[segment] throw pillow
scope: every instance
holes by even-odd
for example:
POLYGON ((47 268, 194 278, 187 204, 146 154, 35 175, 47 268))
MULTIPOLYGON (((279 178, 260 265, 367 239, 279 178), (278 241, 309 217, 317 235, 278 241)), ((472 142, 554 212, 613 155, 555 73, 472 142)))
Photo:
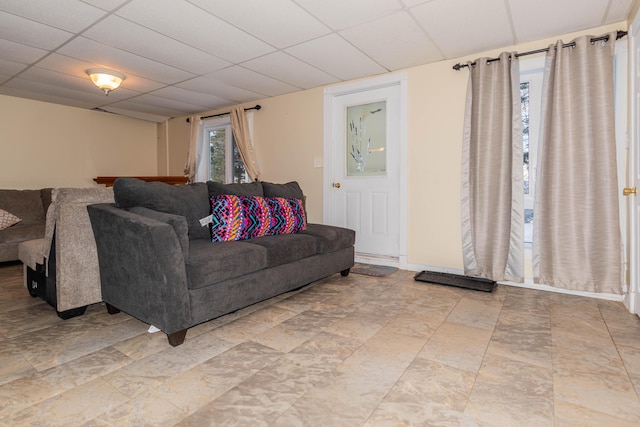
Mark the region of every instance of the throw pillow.
POLYGON ((2 209, 0 209, 0 230, 3 230, 13 225, 23 220, 19 218, 11 213, 2 209))
POLYGON ((252 196, 218 195, 211 197, 212 216, 211 231, 211 237, 213 242, 247 239, 279 234, 290 234, 306 229, 306 217, 300 199, 271 198, 252 196))

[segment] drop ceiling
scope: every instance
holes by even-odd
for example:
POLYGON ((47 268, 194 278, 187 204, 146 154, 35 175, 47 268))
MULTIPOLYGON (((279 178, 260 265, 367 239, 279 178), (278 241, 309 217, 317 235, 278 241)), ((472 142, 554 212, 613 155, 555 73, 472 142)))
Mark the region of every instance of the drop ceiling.
POLYGON ((110 112, 153 121, 202 112, 334 83, 388 72, 622 21, 628 17, 633 0, 210 0, 0 0, 0 94, 110 112), (114 69, 127 75, 121 87, 106 96, 92 84, 84 70, 97 67, 114 69))

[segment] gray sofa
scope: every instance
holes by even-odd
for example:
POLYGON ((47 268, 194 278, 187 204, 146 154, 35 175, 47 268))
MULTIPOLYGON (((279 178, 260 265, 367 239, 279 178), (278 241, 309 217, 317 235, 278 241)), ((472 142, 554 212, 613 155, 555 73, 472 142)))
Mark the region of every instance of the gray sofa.
POLYGON ((111 314, 121 310, 165 332, 171 345, 182 345, 188 328, 340 272, 345 277, 354 263, 355 231, 347 229, 319 224, 308 224, 306 229, 293 234, 271 235, 252 239, 212 243, 210 229, 201 225, 199 220, 211 214, 210 197, 219 194, 291 198, 305 200, 298 183, 276 184, 261 182, 246 184, 195 183, 182 186, 173 186, 162 183, 148 183, 132 178, 119 178, 114 185, 115 204, 95 204, 87 207, 96 240, 101 281, 102 297, 111 314))
POLYGON ((25 285, 32 296, 40 296, 55 308, 59 317, 66 319, 83 314, 88 305, 102 302, 96 246, 86 207, 90 204, 114 202, 113 188, 55 188, 50 192, 51 202, 46 215, 46 226, 42 237, 22 242, 18 245, 18 257, 23 264, 25 285))
POLYGON ((51 202, 51 188, 37 190, 18 190, 4 189, 0 190, 0 209, 10 213, 19 218, 21 221, 7 228, 0 230, 0 262, 16 261, 19 259, 18 252, 18 247, 21 242, 30 240, 43 238, 45 233, 45 218, 47 210, 51 202))

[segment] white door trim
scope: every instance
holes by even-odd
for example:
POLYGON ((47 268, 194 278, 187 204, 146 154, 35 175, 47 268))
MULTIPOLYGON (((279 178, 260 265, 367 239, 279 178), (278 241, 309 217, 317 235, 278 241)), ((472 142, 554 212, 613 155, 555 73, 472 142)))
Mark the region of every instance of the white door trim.
MULTIPOLYGON (((631 187, 640 185, 637 180, 638 172, 638 162, 640 146, 640 142, 636 128, 640 125, 638 116, 640 88, 638 86, 637 75, 640 71, 638 65, 639 58, 637 52, 638 47, 636 38, 640 30, 640 13, 637 13, 629 29, 629 56, 628 60, 629 66, 629 113, 628 133, 629 143, 628 166, 628 176, 627 185, 631 187)), ((640 316, 640 253, 640 245, 638 234, 638 201, 636 196, 626 196, 627 210, 629 214, 629 227, 627 231, 629 247, 628 271, 630 280, 628 294, 624 302, 630 312, 640 316)))
POLYGON ((333 210, 333 197, 330 197, 329 192, 332 188, 333 180, 333 141, 332 137, 333 129, 333 97, 399 84, 400 89, 400 195, 399 250, 397 267, 406 269, 407 263, 407 182, 408 178, 407 171, 407 114, 408 92, 408 76, 406 72, 401 72, 365 80, 331 86, 324 89, 324 102, 323 111, 324 115, 323 126, 323 154, 324 160, 323 183, 323 217, 325 222, 331 217, 333 210))

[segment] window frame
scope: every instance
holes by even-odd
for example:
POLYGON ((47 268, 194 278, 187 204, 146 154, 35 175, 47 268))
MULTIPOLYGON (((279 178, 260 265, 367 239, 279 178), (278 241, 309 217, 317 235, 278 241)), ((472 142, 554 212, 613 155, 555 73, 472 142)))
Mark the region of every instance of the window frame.
MULTIPOLYGON (((212 180, 211 174, 210 147, 210 132, 216 130, 225 129, 225 183, 234 183, 234 148, 235 142, 232 130, 230 116, 225 116, 207 119, 202 121, 202 128, 199 166, 204 169, 200 175, 208 180, 212 180)), ((252 130, 252 114, 248 115, 250 131, 252 130)), ((250 182, 250 179, 245 170, 245 176, 243 182, 250 182)))

